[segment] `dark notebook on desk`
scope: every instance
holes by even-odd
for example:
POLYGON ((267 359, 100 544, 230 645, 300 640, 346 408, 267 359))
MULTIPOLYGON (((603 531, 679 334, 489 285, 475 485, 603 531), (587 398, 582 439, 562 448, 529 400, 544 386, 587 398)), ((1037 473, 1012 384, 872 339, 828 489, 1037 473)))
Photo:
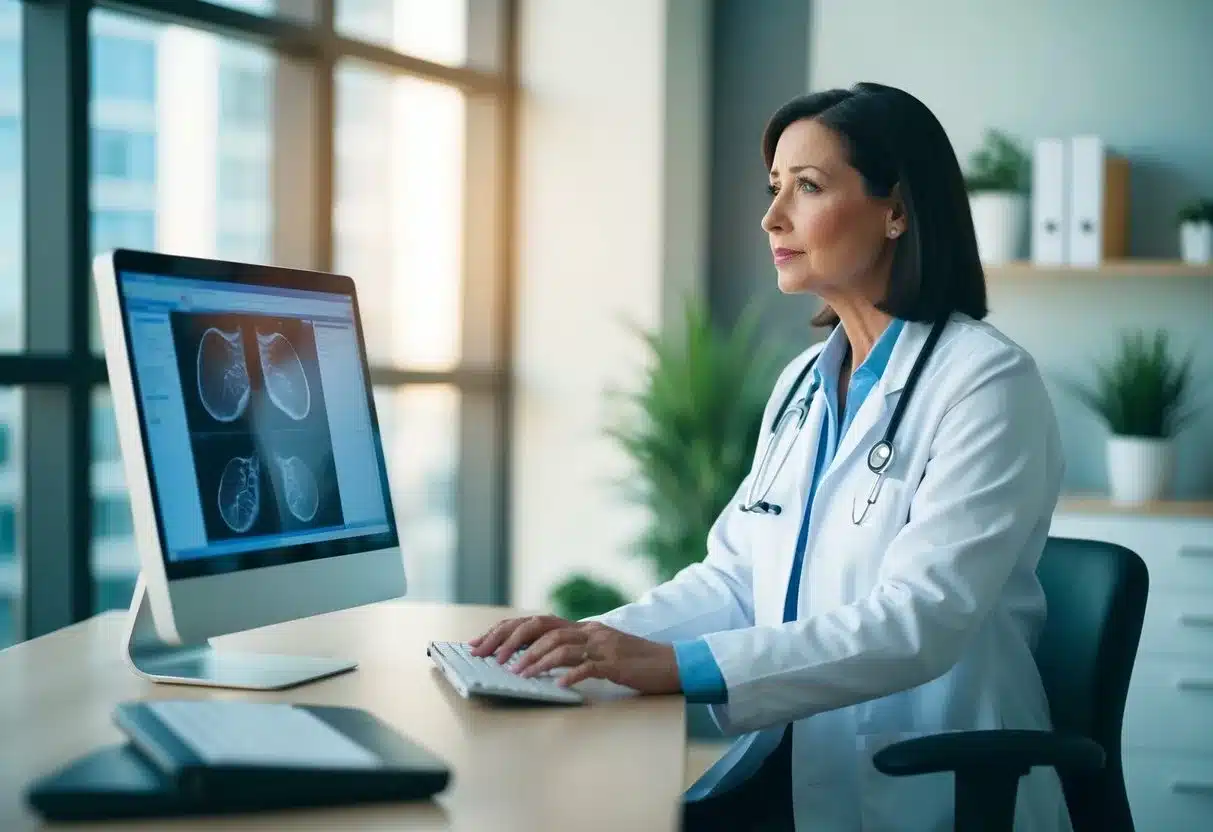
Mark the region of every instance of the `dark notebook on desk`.
POLYGON ((445 762, 361 709, 290 704, 175 700, 120 705, 114 719, 131 743, 95 752, 36 782, 27 794, 31 806, 48 819, 76 819, 227 812, 429 798, 447 787, 451 774, 445 762))

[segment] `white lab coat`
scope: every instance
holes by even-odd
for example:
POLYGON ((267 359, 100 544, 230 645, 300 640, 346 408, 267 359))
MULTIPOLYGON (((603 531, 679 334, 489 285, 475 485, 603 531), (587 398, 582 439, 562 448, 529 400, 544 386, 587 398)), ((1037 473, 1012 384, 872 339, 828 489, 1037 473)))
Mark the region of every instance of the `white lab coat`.
MULTIPOLYGON (((710 708, 720 729, 739 738, 690 793, 722 790, 752 774, 793 721, 792 777, 797 828, 816 832, 952 830, 953 779, 949 773, 895 779, 876 772, 870 758, 883 746, 912 737, 955 730, 1051 727, 1047 703, 1032 654, 1045 614, 1045 600, 1035 574, 1059 491, 1063 462, 1055 415, 1040 374, 1032 358, 989 324, 958 314, 946 326, 903 417, 895 442, 895 457, 877 500, 859 525, 852 524, 852 505, 866 498, 874 477, 864 462, 869 448, 881 437, 930 326, 907 322, 881 379, 864 402, 820 481, 802 570, 798 621, 782 623, 787 585, 815 458, 825 399, 819 392, 789 458, 767 499, 784 507, 778 517, 738 511, 770 434, 771 419, 799 371, 820 346, 805 351, 782 372, 768 403, 753 468, 710 531, 705 558, 629 605, 597 618, 610 626, 660 642, 705 637, 727 685, 728 703, 710 708)), ((1040 767, 1020 782, 1016 830, 1067 832, 1071 826, 1056 773, 1040 767)))

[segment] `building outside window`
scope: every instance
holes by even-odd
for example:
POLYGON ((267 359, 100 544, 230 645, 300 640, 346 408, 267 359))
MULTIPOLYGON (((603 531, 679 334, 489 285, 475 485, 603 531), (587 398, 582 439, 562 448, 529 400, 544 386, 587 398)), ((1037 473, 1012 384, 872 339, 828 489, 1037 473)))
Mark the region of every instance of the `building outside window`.
MULTIPOLYGON (((463 456, 458 432, 467 392, 457 379, 464 337, 462 313, 467 219, 468 92, 455 83, 408 75, 395 67, 339 56, 334 73, 334 92, 330 269, 352 275, 357 283, 394 503, 414 598, 454 599, 460 513, 455 497, 461 464, 494 456, 489 452, 463 456), (438 375, 439 383, 411 383, 410 372, 438 375)), ((283 228, 279 202, 292 196, 275 181, 275 165, 287 165, 298 136, 275 119, 309 93, 310 85, 292 83, 279 55, 255 39, 140 14, 160 4, 136 0, 118 12, 98 7, 89 13, 89 226, 93 253, 121 247, 254 262, 275 262, 276 234, 283 228)), ((101 383, 91 393, 91 540, 89 560, 95 610, 127 606, 137 570, 129 496, 108 387, 101 383)), ((453 66, 465 65, 470 0, 335 0, 337 33, 453 66)), ((19 636, 13 622, 21 589, 21 389, 0 376, 0 647, 19 636)), ((23 193, 21 0, 0 0, 0 193, 23 193)), ((22 203, 0 199, 0 351, 19 354, 25 343, 22 203)), ((259 14, 274 14, 275 0, 220 0, 220 4, 259 14)), ((477 199, 492 207, 499 181, 476 182, 477 199)), ((91 354, 102 354, 95 299, 91 298, 91 354)), ((475 153, 495 153, 496 141, 480 136, 475 153)), ((492 211, 479 207, 486 228, 495 228, 492 211)), ((479 395, 476 406, 493 410, 493 399, 479 395)), ((483 102, 499 93, 477 92, 483 102)))

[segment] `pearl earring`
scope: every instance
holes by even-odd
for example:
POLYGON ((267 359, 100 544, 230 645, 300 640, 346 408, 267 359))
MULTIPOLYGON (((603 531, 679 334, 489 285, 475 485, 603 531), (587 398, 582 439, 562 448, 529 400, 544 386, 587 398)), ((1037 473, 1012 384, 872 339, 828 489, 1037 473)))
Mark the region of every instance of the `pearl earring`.
POLYGON ((891 238, 896 238, 899 234, 898 230, 894 229, 890 229, 888 232, 888 236, 891 238))

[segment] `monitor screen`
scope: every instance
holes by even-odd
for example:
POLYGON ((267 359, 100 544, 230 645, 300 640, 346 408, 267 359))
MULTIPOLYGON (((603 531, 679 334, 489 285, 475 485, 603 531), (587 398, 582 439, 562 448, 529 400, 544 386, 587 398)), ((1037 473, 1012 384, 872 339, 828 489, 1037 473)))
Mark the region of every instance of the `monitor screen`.
POLYGON ((395 524, 352 295, 252 282, 236 282, 119 270, 118 279, 133 377, 166 569, 171 579, 361 551, 396 544, 395 524))

